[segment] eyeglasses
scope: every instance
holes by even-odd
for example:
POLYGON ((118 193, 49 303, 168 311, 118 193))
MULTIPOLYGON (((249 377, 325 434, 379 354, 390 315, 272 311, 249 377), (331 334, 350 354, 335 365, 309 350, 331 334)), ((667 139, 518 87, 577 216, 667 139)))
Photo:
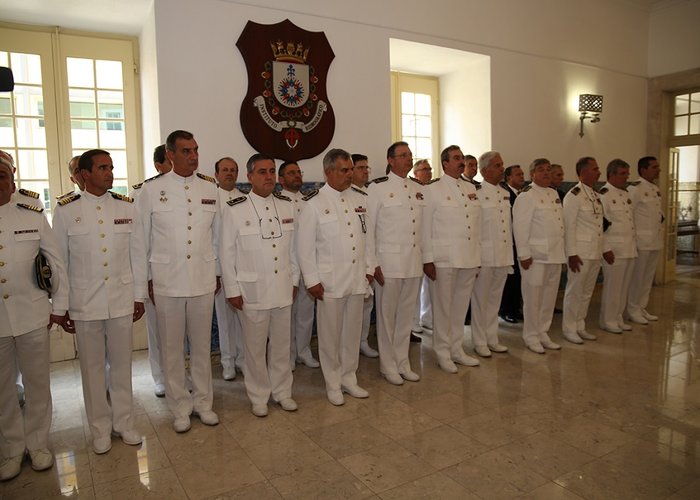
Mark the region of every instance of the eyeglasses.
POLYGON ((371 167, 367 166, 357 166, 353 167, 353 170, 365 170, 369 172, 371 172, 371 167))

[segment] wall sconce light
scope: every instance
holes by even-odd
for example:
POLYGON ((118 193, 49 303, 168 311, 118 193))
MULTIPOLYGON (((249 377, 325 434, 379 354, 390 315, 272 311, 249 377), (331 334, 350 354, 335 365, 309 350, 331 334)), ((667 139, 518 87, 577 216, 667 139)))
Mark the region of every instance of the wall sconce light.
POLYGON ((599 116, 603 109, 603 95, 585 94, 579 94, 579 101, 580 123, 580 129, 579 136, 584 137, 584 120, 589 119, 592 123, 596 123, 600 121, 600 116, 599 116))

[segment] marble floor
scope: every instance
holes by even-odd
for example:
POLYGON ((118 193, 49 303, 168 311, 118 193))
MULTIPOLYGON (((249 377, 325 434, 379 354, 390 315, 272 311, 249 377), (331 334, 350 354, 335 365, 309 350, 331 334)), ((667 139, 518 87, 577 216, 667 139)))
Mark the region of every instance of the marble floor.
MULTIPOLYGON (((53 424, 51 436, 57 464, 49 471, 35 473, 26 462, 20 477, 0 485, 0 498, 99 498, 132 499, 143 498, 316 498, 449 499, 540 498, 547 499, 700 498, 700 270, 690 268, 672 285, 654 288, 650 309, 663 319, 618 336, 599 331, 591 320, 588 328, 599 334, 599 340, 578 347, 562 340, 563 350, 540 355, 524 350, 518 329, 502 323, 501 338, 511 351, 484 361, 478 368, 460 367, 456 376, 437 369, 428 336, 410 348, 413 366, 424 378, 397 388, 379 377, 377 360, 360 358, 359 382, 371 392, 367 400, 347 398, 344 407, 332 407, 325 399, 321 371, 300 366, 295 370, 294 395, 300 406, 296 413, 285 412, 273 404, 266 419, 251 415, 241 379, 222 381, 220 365, 214 367, 215 408, 222 421, 217 427, 204 427, 196 418, 188 434, 175 434, 164 400, 155 398, 144 351, 134 355, 134 388, 137 429, 145 436, 142 446, 126 446, 115 438, 111 452, 100 456, 92 453, 82 400, 78 362, 64 362, 52 364, 53 424)), ((555 316, 551 337, 559 341, 561 316, 555 316)), ((597 289, 589 318, 597 318, 600 293, 597 289)), ((471 344, 468 328, 464 339, 469 353, 471 344)))

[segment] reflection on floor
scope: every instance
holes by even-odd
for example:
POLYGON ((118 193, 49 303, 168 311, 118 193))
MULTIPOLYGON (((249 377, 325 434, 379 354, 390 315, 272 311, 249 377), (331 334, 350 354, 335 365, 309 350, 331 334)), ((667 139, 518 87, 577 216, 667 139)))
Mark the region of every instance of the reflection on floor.
MULTIPOLYGON (((438 370, 427 334, 422 345, 411 345, 413 369, 422 373, 423 380, 396 388, 379 377, 377 360, 360 359, 360 383, 371 392, 368 400, 347 399, 344 407, 333 407, 326 401, 320 371, 297 366, 293 393, 301 409, 289 414, 272 405, 270 415, 262 420, 251 415, 240 375, 233 383, 221 380, 221 367, 215 367, 215 409, 223 422, 217 427, 205 427, 195 418, 190 433, 175 435, 164 400, 154 398, 145 352, 134 354, 134 386, 138 429, 145 437, 142 446, 130 447, 115 439, 110 453, 98 457, 90 449, 77 361, 52 364, 53 419, 52 442, 57 464, 47 472, 34 472, 26 462, 19 478, 0 485, 1 498, 202 498, 439 498, 700 498, 700 271, 681 274, 675 285, 655 288, 649 309, 662 320, 617 336, 596 330, 599 290, 595 293, 588 329, 599 334, 599 340, 579 347, 562 340, 563 350, 540 355, 524 350, 518 328, 502 323, 501 338, 511 351, 483 361, 479 368, 460 367, 456 376, 438 370)), ((559 342, 561 317, 556 315, 551 336, 559 342)), ((465 344, 471 350, 471 337, 467 328, 465 344)))

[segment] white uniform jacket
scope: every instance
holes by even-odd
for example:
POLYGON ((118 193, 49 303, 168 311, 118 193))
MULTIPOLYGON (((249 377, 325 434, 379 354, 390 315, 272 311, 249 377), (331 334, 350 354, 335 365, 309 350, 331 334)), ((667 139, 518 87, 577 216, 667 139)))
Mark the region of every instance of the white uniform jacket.
MULTIPOLYGON (((53 227, 60 244, 70 282, 68 305, 71 319, 85 321, 112 319, 134 314, 134 300, 143 302, 147 295, 147 289, 143 287, 136 291, 134 276, 146 273, 145 256, 137 252, 143 252, 143 232, 140 228, 133 200, 110 191, 99 197, 85 191, 81 194, 66 198, 57 204, 53 221, 53 227)), ((66 298, 61 294, 56 294, 53 299, 58 303, 65 303, 66 298)))
POLYGON ((10 203, 22 203, 27 205, 34 206, 44 209, 45 207, 39 193, 21 188, 16 190, 17 191, 11 195, 10 203))
POLYGON ((365 294, 368 286, 366 275, 375 273, 373 269, 369 269, 365 258, 366 204, 368 196, 362 191, 352 187, 340 192, 326 184, 314 195, 309 198, 297 222, 297 255, 305 285, 309 288, 319 283, 324 286, 324 295, 331 298, 340 298, 354 294, 365 294))
POLYGON ((385 278, 411 278, 423 276, 421 244, 422 234, 422 210, 424 205, 423 196, 426 187, 408 178, 402 178, 391 172, 387 176, 374 180, 368 189, 367 238, 366 254, 369 266, 373 269, 380 265, 385 278))
POLYGON ((224 288, 227 298, 242 296, 245 308, 259 310, 285 307, 292 304, 293 286, 298 286, 299 272, 293 238, 295 226, 294 210, 290 199, 273 193, 264 199, 252 192, 228 202, 223 212, 220 251, 222 262, 222 272, 224 288))
POLYGON ((171 171, 144 183, 136 203, 144 234, 144 246, 149 265, 149 276, 153 281, 154 294, 170 297, 192 297, 214 292, 216 287, 216 275, 220 274, 217 259, 219 223, 218 205, 219 189, 210 177, 195 174, 185 178, 171 171))
POLYGON ((304 195, 301 191, 297 191, 296 193, 289 191, 283 188, 280 193, 284 196, 290 198, 293 205, 295 218, 299 219, 298 218, 304 207, 306 202, 304 199, 306 195, 304 195))
POLYGON ((566 257, 577 255, 582 259, 595 260, 600 259, 603 253, 611 249, 603 247, 603 205, 597 192, 590 187, 580 182, 565 195, 563 203, 565 230, 566 257))
POLYGON ((516 244, 518 259, 522 261, 532 257, 533 262, 554 264, 559 263, 565 263, 564 236, 564 226, 562 205, 556 190, 539 186, 533 183, 524 188, 517 197, 513 209, 513 230, 516 244))
POLYGON ((663 244, 664 224, 664 216, 662 211, 661 194, 657 185, 642 178, 636 182, 627 187, 632 203, 636 233, 638 250, 652 251, 661 249, 663 244))
MULTIPOLYGON (((52 285, 56 293, 67 293, 68 281, 59 245, 55 235, 41 209, 24 208, 11 202, 0 206, 0 301, 0 337, 18 336, 46 326, 52 309, 47 292, 39 288, 36 281, 34 267, 34 260, 40 250, 47 259, 52 270, 52 285)), ((67 306, 53 302, 53 313, 59 315, 65 314, 67 306)))
POLYGON ((481 188, 478 193, 481 210, 481 267, 500 267, 513 265, 512 232, 510 193, 500 185, 494 185, 486 181, 481 184, 481 188))
POLYGON ((617 188, 607 182, 599 192, 601 200, 603 204, 604 214, 610 223, 610 225, 604 233, 603 246, 613 251, 616 258, 634 258, 638 256, 636 245, 635 229, 632 206, 632 202, 626 190, 617 188))
POLYGON ((434 263, 437 268, 478 268, 481 262, 481 230, 480 226, 481 208, 475 185, 461 177, 456 179, 444 174, 440 179, 425 186, 425 207, 423 211, 422 237, 423 263, 434 263))

